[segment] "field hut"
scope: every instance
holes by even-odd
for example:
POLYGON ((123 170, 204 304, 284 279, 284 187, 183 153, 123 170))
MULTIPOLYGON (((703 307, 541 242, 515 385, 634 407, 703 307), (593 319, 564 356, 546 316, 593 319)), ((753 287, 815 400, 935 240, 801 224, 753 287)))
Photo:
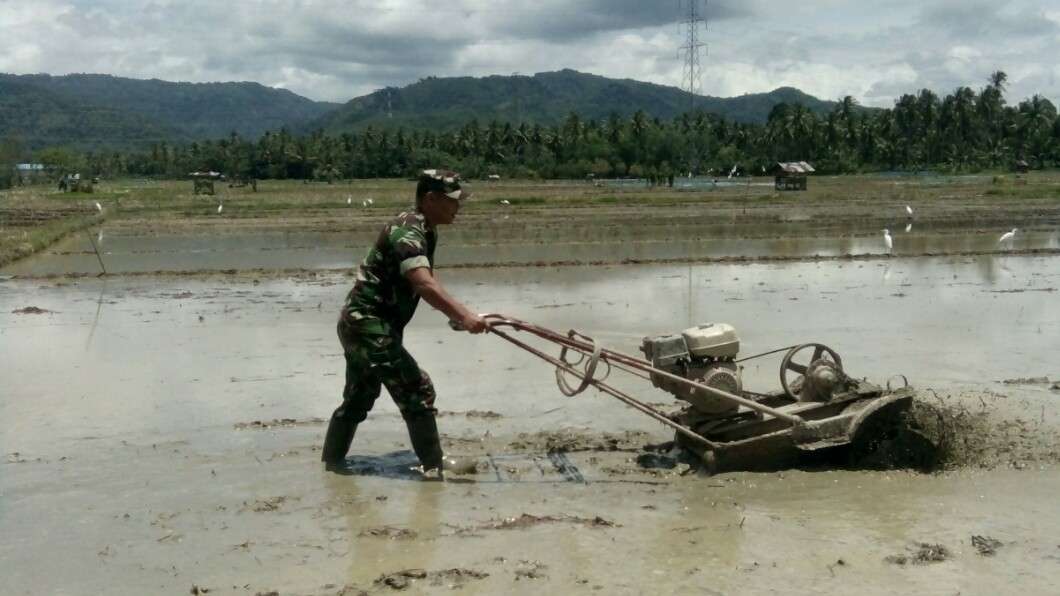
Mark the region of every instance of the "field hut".
POLYGON ((66 174, 61 177, 58 183, 58 189, 67 192, 71 192, 94 193, 94 180, 87 178, 82 178, 81 173, 74 173, 72 174, 66 174))
POLYGON ((804 161, 799 162, 781 162, 776 165, 775 186, 776 190, 807 190, 807 175, 816 171, 811 165, 804 161))
POLYGON ((20 163, 14 165, 15 183, 22 185, 25 184, 32 184, 42 182, 46 182, 49 174, 48 169, 44 164, 34 163, 20 163))
POLYGON ((212 171, 198 172, 188 174, 193 180, 193 189, 195 195, 204 194, 211 195, 215 195, 214 181, 222 177, 220 173, 212 171))

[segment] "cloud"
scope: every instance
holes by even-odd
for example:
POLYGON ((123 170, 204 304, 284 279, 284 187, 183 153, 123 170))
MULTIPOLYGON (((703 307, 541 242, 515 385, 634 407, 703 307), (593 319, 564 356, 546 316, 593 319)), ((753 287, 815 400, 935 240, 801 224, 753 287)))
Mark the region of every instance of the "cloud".
POLYGON ((926 5, 922 12, 921 24, 945 32, 955 39, 1000 39, 1047 35, 1060 33, 1060 24, 1049 18, 1048 14, 1036 3, 1015 2, 1005 3, 992 2, 987 0, 946 0, 926 5))
MULTIPOLYGON (((494 27, 491 33, 509 37, 550 41, 571 41, 601 34, 607 34, 630 30, 649 29, 664 25, 676 25, 688 13, 679 11, 678 2, 665 2, 637 0, 591 0, 580 2, 568 0, 540 0, 534 3, 511 0, 492 4, 493 10, 485 10, 487 18, 494 27)), ((698 13, 716 23, 749 16, 754 13, 747 5, 735 2, 708 2, 705 10, 698 13)))
MULTIPOLYGON (((343 101, 385 86, 403 86, 426 76, 477 76, 573 69, 614 77, 680 86, 682 69, 677 50, 684 42, 677 1, 635 0, 452 0, 444 4, 426 0, 236 0, 230 3, 203 0, 0 0, 0 72, 97 72, 131 77, 191 81, 250 80, 285 88, 315 99, 343 101)), ((1043 10, 1035 0, 1014 0, 1000 5, 979 0, 898 0, 866 4, 834 0, 804 0, 796 13, 765 0, 710 0, 702 90, 707 94, 729 96, 790 85, 829 100, 850 94, 866 105, 889 106, 899 94, 929 87, 945 94, 961 84, 981 88, 990 72, 1000 69, 1009 73, 1010 103, 1036 93, 1060 98, 1060 80, 1052 57, 1060 54, 1060 10, 1043 10)))

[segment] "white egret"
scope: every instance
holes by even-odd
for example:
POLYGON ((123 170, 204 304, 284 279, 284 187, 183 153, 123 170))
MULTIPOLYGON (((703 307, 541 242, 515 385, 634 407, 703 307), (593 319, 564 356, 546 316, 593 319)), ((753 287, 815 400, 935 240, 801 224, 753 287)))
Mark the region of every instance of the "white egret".
POLYGON ((883 229, 883 236, 885 245, 887 249, 888 253, 890 253, 893 247, 893 240, 890 234, 888 229, 883 229))
POLYGON ((373 198, 369 197, 367 200, 367 204, 369 205, 373 205, 374 203, 374 202, 373 198))
POLYGON ((348 195, 346 203, 348 206, 352 204, 352 196, 348 195))
POLYGON ((1010 232, 1003 234, 998 241, 999 244, 1012 241, 1015 235, 1018 230, 1017 228, 1013 228, 1010 232))
POLYGON ((223 210, 223 204, 219 204, 217 210, 217 214, 221 214, 223 210))
POLYGON ((905 208, 906 211, 909 218, 910 216, 910 219, 913 215, 913 210, 910 205, 906 205, 905 208))
POLYGON ((506 205, 510 205, 510 202, 506 199, 502 199, 500 202, 501 204, 506 205))
POLYGON ((95 202, 95 206, 98 212, 102 213, 103 209, 100 203, 99 202, 95 202))
POLYGON ((363 208, 367 208, 369 204, 367 200, 363 200, 362 203, 361 202, 363 208))
POLYGON ((913 225, 911 221, 909 224, 908 222, 905 228, 905 232, 907 233, 911 232, 913 225))

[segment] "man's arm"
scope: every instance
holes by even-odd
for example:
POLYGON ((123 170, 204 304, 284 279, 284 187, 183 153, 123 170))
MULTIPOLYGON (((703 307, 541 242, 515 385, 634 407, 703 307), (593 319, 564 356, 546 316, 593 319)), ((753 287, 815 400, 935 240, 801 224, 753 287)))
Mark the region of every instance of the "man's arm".
POLYGON ((409 280, 417 294, 423 298, 430 305, 461 325, 467 331, 474 334, 481 333, 486 330, 486 324, 484 320, 450 295, 432 274, 431 270, 426 267, 417 267, 407 271, 404 276, 409 280))

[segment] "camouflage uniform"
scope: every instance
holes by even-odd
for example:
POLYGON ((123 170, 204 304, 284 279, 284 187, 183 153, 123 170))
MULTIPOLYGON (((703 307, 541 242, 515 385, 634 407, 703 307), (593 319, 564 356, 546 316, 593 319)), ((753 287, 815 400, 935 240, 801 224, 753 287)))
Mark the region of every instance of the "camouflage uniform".
POLYGON ((440 464, 442 458, 435 421, 435 390, 429 377, 402 345, 403 330, 414 314, 420 298, 404 275, 410 270, 421 267, 432 268, 437 238, 435 230, 429 226, 420 212, 404 212, 386 224, 358 270, 356 281, 347 297, 339 319, 337 330, 346 360, 346 377, 342 404, 332 415, 321 459, 333 464, 344 459, 358 424, 364 420, 385 385, 407 423, 414 450, 426 469, 440 464))
MULTIPOLYGON (((385 385, 402 413, 436 413, 433 405, 435 394, 429 377, 402 346, 403 329, 411 319, 419 302, 419 297, 405 277, 405 272, 418 267, 432 268, 436 243, 436 232, 428 227, 422 213, 406 211, 385 225, 358 271, 356 282, 347 297, 338 325, 338 332, 347 360, 347 383, 344 399, 374 400, 378 396, 381 383, 385 385), (352 367, 357 370, 368 369, 369 375, 359 374, 352 380, 348 371, 352 367), (357 391, 368 382, 370 391, 357 391)), ((369 400, 365 413, 372 407, 369 400)))

